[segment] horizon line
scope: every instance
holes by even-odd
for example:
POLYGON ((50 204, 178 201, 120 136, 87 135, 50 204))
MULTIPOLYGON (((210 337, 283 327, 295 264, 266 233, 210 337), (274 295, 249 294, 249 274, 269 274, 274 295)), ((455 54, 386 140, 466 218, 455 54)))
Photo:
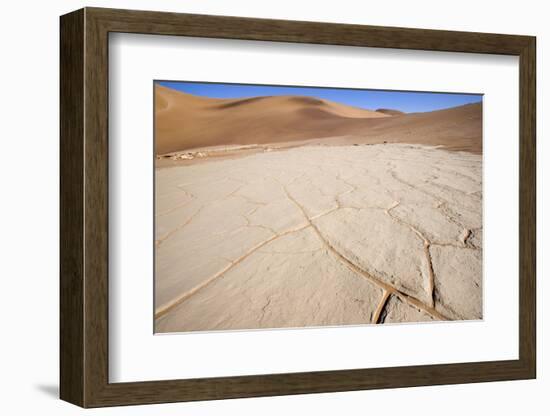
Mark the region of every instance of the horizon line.
POLYGON ((240 99, 283 96, 297 96, 321 99, 360 109, 373 111, 384 110, 397 110, 406 114, 431 112, 459 107, 472 104, 483 104, 483 93, 398 90, 337 87, 284 85, 277 84, 254 84, 219 82, 179 81, 154 79, 153 86, 161 86, 179 92, 203 98, 220 99, 240 99), (263 91, 275 92, 266 94, 250 93, 252 91, 263 91), (293 90, 298 90, 295 94, 293 90), (377 105, 375 101, 380 101, 377 105))

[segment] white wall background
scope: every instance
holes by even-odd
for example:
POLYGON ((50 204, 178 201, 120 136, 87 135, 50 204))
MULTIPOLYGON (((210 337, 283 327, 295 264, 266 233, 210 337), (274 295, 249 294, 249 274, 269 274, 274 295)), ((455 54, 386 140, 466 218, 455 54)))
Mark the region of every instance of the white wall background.
POLYGON ((319 415, 376 413, 417 415, 511 414, 544 414, 550 406, 547 396, 550 385, 550 363, 545 354, 549 331, 542 331, 549 313, 542 303, 550 298, 550 285, 544 282, 543 240, 550 238, 550 228, 540 215, 548 205, 548 192, 542 194, 549 170, 542 164, 550 162, 550 147, 544 140, 543 120, 546 102, 550 101, 550 80, 545 63, 550 55, 550 34, 544 2, 528 0, 522 2, 463 0, 459 5, 438 1, 421 1, 394 0, 390 3, 343 0, 330 2, 285 0, 271 1, 236 0, 224 2, 213 0, 162 0, 80 1, 58 0, 37 2, 21 1, 4 3, 0 19, 0 70, 2 86, 0 93, 0 185, 3 191, 0 206, 0 260, 2 341, 0 345, 0 409, 3 414, 42 414, 71 415, 84 411, 58 400, 58 125, 59 51, 58 16, 84 6, 96 6, 287 19, 536 35, 538 39, 538 213, 538 294, 539 365, 538 380, 404 389, 161 405, 86 411, 90 414, 196 415, 315 414, 319 415))

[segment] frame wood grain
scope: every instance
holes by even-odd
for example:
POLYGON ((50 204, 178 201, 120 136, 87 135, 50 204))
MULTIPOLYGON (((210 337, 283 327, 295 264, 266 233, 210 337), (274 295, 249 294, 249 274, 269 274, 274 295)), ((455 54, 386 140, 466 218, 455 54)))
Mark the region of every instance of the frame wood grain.
POLYGON ((535 37, 525 36, 428 30, 215 16, 91 8, 85 8, 63 16, 60 20, 61 111, 60 196, 60 395, 62 399, 83 407, 92 407, 326 392, 524 379, 536 378, 536 164, 535 132, 536 122, 535 37), (126 383, 109 383, 108 375, 108 34, 116 32, 357 46, 511 55, 520 56, 520 129, 519 133, 520 177, 519 198, 520 202, 519 333, 519 360, 280 374, 126 383))

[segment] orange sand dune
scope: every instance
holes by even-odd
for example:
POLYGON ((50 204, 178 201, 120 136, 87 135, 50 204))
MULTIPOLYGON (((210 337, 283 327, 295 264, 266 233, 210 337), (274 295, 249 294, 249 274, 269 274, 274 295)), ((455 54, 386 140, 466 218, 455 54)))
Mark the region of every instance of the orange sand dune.
POLYGON ((392 116, 401 115, 406 114, 403 112, 398 110, 381 108, 379 109, 377 109, 376 112, 381 113, 392 116))
POLYGON ((426 113, 405 114, 392 110, 370 111, 316 98, 297 96, 275 96, 240 99, 218 99, 195 96, 161 86, 155 86, 155 129, 156 151, 158 155, 195 148, 212 146, 278 143, 345 136, 345 143, 379 143, 386 142, 440 145, 453 150, 464 150, 477 153, 481 153, 481 103, 426 113))

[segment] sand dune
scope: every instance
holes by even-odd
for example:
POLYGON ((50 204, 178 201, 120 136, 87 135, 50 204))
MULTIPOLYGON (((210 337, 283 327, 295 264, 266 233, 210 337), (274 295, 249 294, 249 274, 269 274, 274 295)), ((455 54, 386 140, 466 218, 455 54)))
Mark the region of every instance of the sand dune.
POLYGON ((451 150, 461 150, 482 153, 481 103, 426 113, 405 114, 389 109, 373 111, 357 108, 321 99, 297 96, 275 96, 240 99, 214 99, 187 94, 161 86, 155 86, 155 134, 157 155, 196 148, 225 145, 240 145, 291 142, 317 138, 346 137, 343 144, 360 143, 410 143, 440 145, 451 150))
POLYGON ((397 110, 392 109, 380 108, 381 109, 377 109, 376 112, 392 116, 401 115, 405 114, 404 112, 397 110))

